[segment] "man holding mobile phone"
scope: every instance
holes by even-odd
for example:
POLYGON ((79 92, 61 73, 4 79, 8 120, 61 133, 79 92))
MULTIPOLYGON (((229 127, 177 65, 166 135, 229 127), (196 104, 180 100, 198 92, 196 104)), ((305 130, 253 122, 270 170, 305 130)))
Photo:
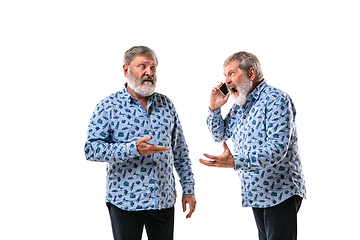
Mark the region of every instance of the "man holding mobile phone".
POLYGON ((201 163, 207 166, 214 167, 232 168, 237 171, 241 180, 242 196, 242 207, 252 207, 258 230, 260 240, 297 239, 297 213, 301 205, 302 199, 306 197, 305 182, 298 147, 298 140, 295 121, 296 115, 295 107, 289 95, 282 91, 267 84, 264 78, 259 61, 255 55, 245 52, 237 52, 224 61, 224 74, 226 78, 225 83, 230 93, 225 90, 222 83, 212 89, 210 97, 210 104, 207 122, 209 130, 216 142, 223 142, 224 151, 222 155, 216 156, 205 154, 203 155, 211 160, 200 159, 201 163), (230 95, 235 103, 223 120, 221 113, 221 108, 228 100, 230 95), (225 139, 233 139, 234 147, 233 154, 228 148, 225 139))
POLYGON ((135 46, 126 51, 123 60, 123 71, 127 81, 122 89, 101 101, 96 107, 88 127, 88 135, 85 147, 86 160, 107 163, 107 176, 106 201, 110 216, 114 238, 116 240, 141 239, 144 225, 149 239, 160 240, 164 239, 169 240, 173 239, 174 217, 174 205, 176 200, 175 179, 173 173, 175 168, 179 176, 180 183, 182 187, 182 206, 185 213, 188 204, 190 209, 185 218, 190 218, 195 210, 196 202, 194 195, 194 181, 188 149, 177 112, 171 100, 164 95, 155 92, 157 80, 156 75, 158 60, 153 50, 144 46, 135 46))

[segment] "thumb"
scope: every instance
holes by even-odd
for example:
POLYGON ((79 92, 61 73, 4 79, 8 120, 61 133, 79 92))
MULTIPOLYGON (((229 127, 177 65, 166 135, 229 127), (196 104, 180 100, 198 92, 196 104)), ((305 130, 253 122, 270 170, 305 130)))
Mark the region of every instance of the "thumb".
POLYGON ((136 142, 136 144, 138 144, 149 141, 151 140, 151 136, 147 136, 143 137, 140 137, 136 142))
POLYGON ((142 141, 146 141, 146 142, 151 140, 152 137, 150 136, 146 136, 141 138, 142 141))
POLYGON ((224 151, 229 150, 228 145, 227 147, 226 139, 225 141, 224 139, 223 144, 224 151))

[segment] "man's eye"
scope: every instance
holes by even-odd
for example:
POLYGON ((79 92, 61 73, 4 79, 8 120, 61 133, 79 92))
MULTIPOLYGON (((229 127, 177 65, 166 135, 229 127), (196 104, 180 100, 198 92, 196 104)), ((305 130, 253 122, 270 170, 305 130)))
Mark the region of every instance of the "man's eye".
POLYGON ((153 67, 152 65, 151 70, 155 72, 156 71, 156 67, 154 65, 153 67))
POLYGON ((229 74, 231 75, 229 76, 233 76, 234 74, 234 72, 233 72, 229 74))

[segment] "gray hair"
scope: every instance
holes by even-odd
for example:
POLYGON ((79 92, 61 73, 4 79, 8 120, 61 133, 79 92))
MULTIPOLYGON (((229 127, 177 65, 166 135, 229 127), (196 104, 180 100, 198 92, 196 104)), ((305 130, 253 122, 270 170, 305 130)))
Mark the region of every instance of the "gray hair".
POLYGON ((156 55, 154 51, 151 49, 145 46, 136 46, 132 47, 128 50, 125 53, 123 59, 123 64, 126 65, 130 65, 130 64, 136 56, 148 56, 154 58, 156 62, 156 65, 158 65, 158 60, 156 55))
POLYGON ((238 62, 238 67, 242 70, 248 72, 248 71, 252 66, 255 70, 256 75, 256 79, 262 80, 263 79, 263 75, 260 63, 257 57, 253 54, 243 51, 232 54, 231 56, 230 56, 225 60, 223 65, 224 67, 228 65, 232 62, 237 60, 238 62))

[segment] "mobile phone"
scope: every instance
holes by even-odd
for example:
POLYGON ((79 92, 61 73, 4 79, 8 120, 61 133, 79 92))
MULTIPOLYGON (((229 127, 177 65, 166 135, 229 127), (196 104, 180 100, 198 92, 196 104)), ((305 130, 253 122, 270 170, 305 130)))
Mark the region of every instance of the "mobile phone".
POLYGON ((220 90, 225 97, 227 95, 229 91, 227 87, 226 83, 225 83, 221 85, 220 90))

